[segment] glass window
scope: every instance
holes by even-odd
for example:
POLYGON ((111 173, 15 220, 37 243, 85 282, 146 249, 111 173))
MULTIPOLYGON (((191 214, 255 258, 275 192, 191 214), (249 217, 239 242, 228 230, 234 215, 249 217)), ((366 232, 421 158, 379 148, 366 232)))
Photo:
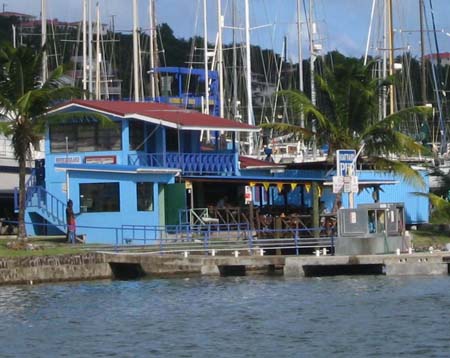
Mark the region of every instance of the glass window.
POLYGON ((90 183, 88 184, 80 184, 79 188, 80 190, 80 212, 120 212, 120 198, 119 183, 90 183))
POLYGON ((75 130, 75 126, 72 124, 60 124, 58 125, 52 125, 50 128, 50 135, 51 141, 50 143, 52 152, 66 152, 67 149, 70 153, 71 152, 75 151, 75 146, 77 142, 77 138, 75 130), (65 141, 67 137, 67 142, 65 141))
POLYGON ((131 120, 129 123, 129 132, 130 150, 144 150, 144 143, 143 145, 145 134, 145 129, 144 122, 140 121, 131 120))
POLYGON ((98 129, 98 135, 97 139, 98 139, 96 151, 105 150, 121 150, 121 130, 120 123, 114 123, 114 125, 106 127, 98 126, 97 131, 98 129))
POLYGON ((96 131, 95 124, 84 124, 84 125, 78 127, 77 149, 77 151, 83 152, 88 151, 95 151, 96 147, 96 131))
POLYGON ((82 123, 72 124, 64 123, 50 126, 50 142, 51 152, 66 152, 66 137, 67 139, 67 151, 72 152, 102 151, 121 150, 121 122, 114 122, 114 123, 106 127, 96 123, 82 123))
POLYGON ((166 147, 168 152, 178 152, 179 147, 178 146, 178 130, 176 129, 170 128, 166 128, 166 147))
POLYGON ((154 184, 150 182, 138 182, 136 186, 137 190, 137 211, 153 211, 153 188, 154 184))

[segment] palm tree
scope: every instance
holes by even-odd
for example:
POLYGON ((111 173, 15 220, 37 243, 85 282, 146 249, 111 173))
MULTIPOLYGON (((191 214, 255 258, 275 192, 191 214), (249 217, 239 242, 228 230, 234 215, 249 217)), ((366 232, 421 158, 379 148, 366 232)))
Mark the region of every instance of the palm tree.
MULTIPOLYGON (((430 109, 426 107, 413 107, 401 110, 382 119, 378 120, 378 96, 380 87, 386 84, 371 78, 372 69, 371 64, 364 66, 359 60, 339 57, 332 68, 326 66, 322 75, 316 77, 321 99, 319 106, 314 106, 305 94, 295 90, 281 91, 281 93, 289 102, 292 110, 299 118, 302 113, 308 118, 317 120, 317 138, 321 144, 327 144, 329 148, 328 160, 333 161, 334 152, 338 149, 352 149, 359 150, 364 145, 363 155, 365 159, 374 169, 394 171, 410 183, 424 184, 420 174, 414 170, 408 165, 392 158, 392 154, 399 155, 411 155, 424 154, 427 150, 420 144, 398 130, 399 124, 410 119, 412 114, 416 114, 425 116, 430 114, 430 109)), ((262 127, 284 133, 292 132, 301 133, 307 137, 313 135, 311 127, 302 129, 296 124, 263 124, 262 127)))
POLYGON ((43 130, 42 121, 50 118, 45 115, 50 106, 63 100, 79 95, 80 91, 72 87, 64 86, 60 80, 63 71, 62 67, 57 68, 46 82, 42 83, 40 78, 41 64, 41 55, 26 47, 13 48, 9 46, 3 46, 0 50, 0 112, 5 120, 1 123, 0 132, 11 138, 14 154, 19 166, 19 188, 18 239, 26 239, 25 221, 24 223, 26 190, 25 186, 26 166, 27 160, 31 159, 31 152, 32 148, 38 149, 43 130))

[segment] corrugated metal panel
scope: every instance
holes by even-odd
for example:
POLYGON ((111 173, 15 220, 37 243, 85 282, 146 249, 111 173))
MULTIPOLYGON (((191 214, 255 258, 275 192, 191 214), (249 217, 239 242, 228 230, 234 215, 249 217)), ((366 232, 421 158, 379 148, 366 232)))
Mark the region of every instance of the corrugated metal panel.
MULTIPOLYGON (((382 191, 380 191, 380 202, 392 203, 393 202, 404 203, 406 224, 410 225, 417 224, 428 223, 429 219, 429 201, 427 197, 417 195, 417 193, 428 193, 429 181, 424 171, 421 173, 426 184, 426 189, 421 189, 407 183, 398 176, 391 174, 383 174, 379 172, 370 171, 358 172, 358 173, 362 179, 390 179, 399 181, 399 184, 393 185, 386 185, 381 187, 382 191)), ((367 189, 358 194, 356 198, 356 204, 360 204, 374 202, 372 195, 373 190, 367 189)))

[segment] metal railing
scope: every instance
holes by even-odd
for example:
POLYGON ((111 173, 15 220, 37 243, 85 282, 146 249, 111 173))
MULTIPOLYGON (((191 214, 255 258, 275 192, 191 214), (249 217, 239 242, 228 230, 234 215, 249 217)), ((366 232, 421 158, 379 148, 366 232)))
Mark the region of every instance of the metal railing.
POLYGON ((183 174, 196 175, 221 175, 223 176, 236 174, 236 157, 235 153, 182 153, 167 152, 163 153, 144 153, 130 154, 128 158, 129 165, 133 165, 151 167, 169 168, 174 169, 181 169, 183 174))
MULTIPOLYGON (((222 253, 244 252, 251 255, 264 253, 297 255, 304 254, 311 254, 313 250, 326 249, 327 253, 334 254, 335 236, 304 237, 305 232, 318 231, 323 232, 323 228, 311 229, 297 229, 292 236, 292 230, 273 230, 270 236, 266 229, 264 237, 255 230, 251 230, 247 224, 242 224, 237 231, 234 225, 222 225, 197 226, 185 225, 153 226, 137 225, 124 225, 120 227, 108 226, 97 226, 77 225, 77 237, 86 242, 90 237, 93 242, 92 236, 106 238, 108 243, 83 245, 84 249, 97 251, 104 250, 109 251, 144 252, 158 254, 175 254, 182 253, 208 255, 213 255, 222 253)), ((62 232, 67 232, 67 224, 52 224, 28 222, 26 224, 41 228, 50 227, 57 228, 62 232)), ((1 225, 17 225, 17 221, 10 221, 4 220, 1 225)))
MULTIPOLYGON (((58 198, 49 192, 45 190, 42 186, 28 186, 26 193, 26 207, 29 208, 33 207, 37 208, 44 213, 46 219, 50 221, 54 224, 65 224, 65 214, 66 204, 58 198)), ((16 187, 14 197, 15 207, 18 211, 18 192, 16 187)), ((30 179, 33 177, 32 175, 30 179)))

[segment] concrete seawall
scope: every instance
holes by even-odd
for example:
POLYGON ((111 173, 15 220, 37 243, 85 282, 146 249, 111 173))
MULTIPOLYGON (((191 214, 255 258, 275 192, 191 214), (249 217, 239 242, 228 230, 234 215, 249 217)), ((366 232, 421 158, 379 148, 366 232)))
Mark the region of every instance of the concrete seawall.
POLYGON ((168 255, 160 256, 149 254, 106 254, 106 260, 119 272, 132 266, 143 275, 157 276, 178 274, 227 275, 243 275, 255 273, 260 274, 277 272, 282 273, 286 276, 316 276, 339 275, 375 274, 386 275, 449 275, 450 253, 445 253, 425 254, 335 256, 242 256, 237 258, 228 256, 195 256, 183 257, 179 255, 168 255))
POLYGON ((0 258, 0 284, 11 284, 30 283, 63 281, 86 280, 112 278, 112 272, 109 264, 106 260, 105 255, 97 253, 84 253, 86 254, 47 256, 35 256, 12 258, 0 258))
POLYGON ((450 252, 432 254, 428 253, 404 255, 369 255, 347 256, 244 256, 237 257, 231 256, 215 256, 193 255, 186 257, 179 255, 158 255, 146 253, 90 253, 71 255, 22 257, 18 258, 0 258, 0 284, 13 284, 102 279, 109 278, 123 278, 130 279, 144 276, 155 277, 162 276, 189 275, 236 276, 259 274, 278 274, 290 277, 369 274, 374 275, 449 275, 450 252))

